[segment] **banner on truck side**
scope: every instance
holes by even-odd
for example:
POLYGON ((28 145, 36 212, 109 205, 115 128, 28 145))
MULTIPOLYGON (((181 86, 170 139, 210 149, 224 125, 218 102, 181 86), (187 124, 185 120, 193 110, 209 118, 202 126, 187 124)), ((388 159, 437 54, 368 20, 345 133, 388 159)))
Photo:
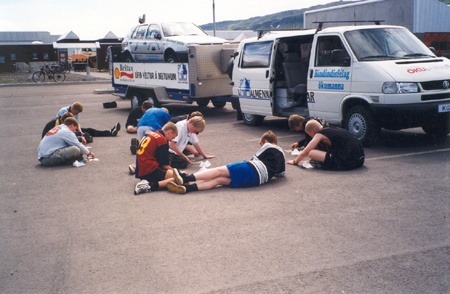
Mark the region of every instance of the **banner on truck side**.
POLYGON ((188 63, 114 63, 114 83, 123 85, 146 86, 163 86, 167 88, 189 90, 188 71, 188 63))

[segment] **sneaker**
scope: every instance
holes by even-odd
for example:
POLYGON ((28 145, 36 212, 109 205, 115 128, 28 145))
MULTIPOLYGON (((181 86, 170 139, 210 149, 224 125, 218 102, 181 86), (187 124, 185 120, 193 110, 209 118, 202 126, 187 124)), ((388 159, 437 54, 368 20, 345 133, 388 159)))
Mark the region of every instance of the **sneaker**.
POLYGON ((133 155, 135 155, 137 151, 139 148, 139 140, 136 138, 132 138, 131 141, 130 150, 133 155))
POLYGON ((110 131, 112 136, 117 136, 118 132, 119 130, 120 132, 121 126, 119 122, 117 122, 110 131))
POLYGON ((315 160, 310 160, 309 162, 313 167, 317 169, 321 169, 322 167, 322 163, 319 162, 315 160))
POLYGON ((184 182, 183 178, 178 170, 179 169, 174 168, 173 171, 173 176, 175 180, 175 183, 179 185, 183 185, 184 183, 184 182))
POLYGON ((150 186, 148 181, 147 180, 143 180, 139 182, 138 182, 135 187, 134 193, 135 195, 143 193, 151 192, 151 186, 150 186))
POLYGON ((134 175, 135 173, 136 165, 134 164, 132 164, 128 166, 130 175, 134 175))
POLYGON ((186 192, 186 187, 182 185, 179 185, 174 182, 170 182, 167 184, 167 188, 170 192, 178 194, 185 194, 186 192))
POLYGON ((91 143, 93 142, 93 138, 92 135, 91 135, 87 132, 85 132, 84 135, 84 137, 87 143, 91 143))

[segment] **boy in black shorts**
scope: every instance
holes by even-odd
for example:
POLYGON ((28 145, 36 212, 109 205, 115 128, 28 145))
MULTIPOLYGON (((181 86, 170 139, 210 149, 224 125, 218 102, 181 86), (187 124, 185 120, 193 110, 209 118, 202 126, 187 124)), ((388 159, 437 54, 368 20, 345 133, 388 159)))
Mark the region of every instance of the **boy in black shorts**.
POLYGON ((305 127, 305 131, 312 139, 309 144, 305 147, 295 159, 286 163, 296 165, 307 156, 313 161, 320 163, 322 168, 328 170, 349 170, 361 167, 364 163, 364 159, 365 157, 362 145, 351 133, 344 129, 338 128, 325 128, 318 122, 314 120, 310 120, 305 127), (328 147, 328 151, 324 151, 315 149, 320 143, 322 143, 328 147))
POLYGON ((277 144, 277 137, 272 131, 268 131, 261 137, 260 142, 261 148, 253 157, 250 161, 244 161, 236 162, 222 166, 198 172, 194 174, 187 174, 181 173, 176 169, 172 170, 175 181, 167 184, 167 189, 172 192, 182 194, 195 191, 212 189, 220 185, 225 186, 229 186, 233 188, 246 187, 253 187, 261 185, 267 182, 274 176, 284 176, 285 170, 285 158, 283 150, 277 144), (196 181, 202 181, 194 184, 186 184, 189 182, 194 182, 196 181))
POLYGON ((142 180, 136 184, 134 191, 135 195, 158 190, 162 188, 166 187, 167 183, 174 180, 172 168, 169 165, 168 148, 168 142, 177 136, 178 130, 175 124, 169 122, 164 125, 162 129, 154 132, 149 132, 141 139, 139 147, 137 151, 135 177, 142 180))

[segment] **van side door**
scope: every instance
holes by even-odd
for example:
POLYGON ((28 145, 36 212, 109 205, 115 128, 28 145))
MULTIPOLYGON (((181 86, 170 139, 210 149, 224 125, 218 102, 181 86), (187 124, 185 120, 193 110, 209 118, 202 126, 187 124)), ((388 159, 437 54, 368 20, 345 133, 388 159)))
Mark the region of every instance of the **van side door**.
POLYGON ((312 116, 321 117, 331 122, 340 124, 342 119, 341 114, 340 107, 343 100, 351 91, 352 76, 351 75, 351 60, 347 49, 341 39, 339 35, 326 35, 324 36, 316 36, 313 46, 314 50, 314 58, 311 59, 308 80, 308 107, 312 116))

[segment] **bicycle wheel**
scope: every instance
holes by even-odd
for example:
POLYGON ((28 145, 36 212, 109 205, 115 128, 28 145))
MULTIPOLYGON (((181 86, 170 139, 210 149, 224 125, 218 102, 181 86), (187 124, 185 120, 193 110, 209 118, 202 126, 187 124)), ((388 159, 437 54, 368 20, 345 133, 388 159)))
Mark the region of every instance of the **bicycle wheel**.
POLYGON ((33 74, 32 79, 35 83, 42 83, 45 79, 45 74, 40 71, 38 71, 33 74))
POLYGON ((64 73, 65 72, 55 72, 53 75, 53 80, 56 82, 62 82, 64 81, 66 77, 64 73))

